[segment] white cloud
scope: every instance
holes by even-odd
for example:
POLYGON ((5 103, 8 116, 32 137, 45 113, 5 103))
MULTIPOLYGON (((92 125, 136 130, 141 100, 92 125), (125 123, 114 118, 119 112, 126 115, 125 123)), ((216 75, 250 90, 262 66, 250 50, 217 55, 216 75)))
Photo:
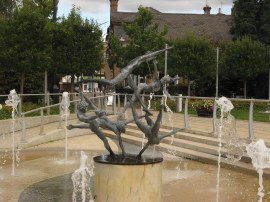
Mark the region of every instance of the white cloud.
MULTIPOLYGON (((128 11, 136 11, 139 5, 148 6, 152 7, 162 12, 167 12, 184 13, 188 12, 189 13, 194 12, 199 13, 203 13, 203 8, 206 4, 206 1, 202 0, 136 0, 138 1, 119 0, 119 10, 123 11, 127 10, 128 11)), ((224 11, 225 9, 226 8, 231 8, 232 6, 232 0, 222 0, 222 4, 220 0, 208 0, 208 5, 212 7, 213 12, 217 12, 218 8, 222 7, 224 11)))
POLYGON ((110 6, 109 0, 105 1, 107 0, 60 0, 59 7, 68 7, 70 11, 70 7, 71 9, 73 4, 74 5, 77 7, 80 7, 80 10, 83 12, 99 13, 102 12, 109 12, 110 6))
MULTIPOLYGON (((152 7, 163 12, 174 12, 181 13, 189 12, 203 13, 203 7, 205 6, 206 2, 205 0, 119 0, 118 4, 120 11, 136 11, 139 5, 148 6, 152 7)), ((60 0, 61 6, 67 7, 71 7, 73 4, 81 8, 83 12, 99 13, 102 12, 109 12, 110 3, 109 0, 60 0)), ((232 0, 207 0, 207 2, 212 8, 212 11, 215 12, 222 6, 226 10, 232 6, 232 0)))
MULTIPOLYGON (((179 13, 194 13, 203 14, 203 8, 206 4, 206 0, 119 0, 118 5, 118 11, 129 11, 136 12, 139 5, 148 6, 158 10, 162 12, 179 13)), ((59 15, 67 15, 72 7, 73 4, 78 7, 80 7, 80 9, 84 18, 93 19, 99 23, 108 22, 109 20, 110 4, 110 0, 59 0, 59 15)), ((211 13, 216 14, 221 6, 221 0, 207 0, 207 2, 212 8, 211 13)), ((222 0, 222 11, 226 14, 230 14, 232 5, 232 0, 222 0)), ((102 26, 104 33, 108 24, 102 26)))

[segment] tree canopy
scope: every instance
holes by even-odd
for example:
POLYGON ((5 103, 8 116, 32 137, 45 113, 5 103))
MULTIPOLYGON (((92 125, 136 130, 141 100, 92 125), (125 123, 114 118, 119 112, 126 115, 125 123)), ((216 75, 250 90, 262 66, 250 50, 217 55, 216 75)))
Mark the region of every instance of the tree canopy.
POLYGON ((261 73, 267 71, 268 58, 268 54, 267 47, 263 44, 255 40, 253 40, 249 37, 243 37, 231 42, 224 44, 221 49, 221 61, 222 67, 221 65, 222 74, 224 74, 228 77, 237 78, 244 83, 244 97, 246 97, 246 83, 249 78, 254 78, 261 73))
POLYGON ((258 30, 259 34, 258 35, 258 39, 263 43, 270 45, 270 0, 260 0, 259 2, 259 6, 258 13, 260 14, 259 17, 258 30))
POLYGON ((79 8, 73 7, 67 18, 63 17, 59 22, 57 22, 53 31, 53 48, 54 52, 53 57, 54 65, 57 69, 58 73, 66 75, 71 75, 74 83, 74 75, 80 76, 82 74, 92 75, 95 71, 100 69, 103 58, 103 52, 102 33, 98 25, 92 21, 81 19, 79 8))
POLYGON ((266 44, 270 44, 270 0, 238 0, 234 2, 233 12, 234 18, 234 23, 232 27, 231 31, 235 38, 246 36, 248 36, 253 39, 257 39, 266 44))
POLYGON ((1 0, 0 3, 0 18, 9 17, 11 17, 12 13, 16 7, 17 3, 16 5, 16 0, 1 0))
POLYGON ((3 52, 1 52, 1 58, 0 69, 8 69, 20 73, 20 93, 23 94, 24 92, 24 82, 26 77, 31 75, 34 71, 38 72, 44 68, 48 68, 50 66, 51 42, 51 35, 49 31, 49 21, 45 14, 41 13, 38 6, 30 2, 25 1, 23 6, 15 10, 12 17, 1 21, 1 26, 2 28, 0 40, 1 40, 0 45, 2 46, 3 52))
POLYGON ((188 79, 189 81, 192 80, 198 80, 207 78, 209 76, 213 75, 214 71, 215 71, 214 67, 215 61, 215 50, 211 42, 207 39, 203 37, 197 37, 192 34, 187 34, 187 36, 183 38, 175 39, 177 40, 171 42, 173 47, 169 54, 168 64, 169 72, 174 75, 178 74, 178 75, 188 79))

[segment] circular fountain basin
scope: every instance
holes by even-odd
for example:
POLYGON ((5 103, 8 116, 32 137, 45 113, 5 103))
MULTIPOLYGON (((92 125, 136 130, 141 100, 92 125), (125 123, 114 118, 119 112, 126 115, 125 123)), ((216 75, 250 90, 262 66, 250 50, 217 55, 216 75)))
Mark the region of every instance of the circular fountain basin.
MULTIPOLYGON (((56 142, 50 143, 45 147, 40 146, 30 150, 24 150, 20 152, 20 163, 15 168, 15 176, 11 176, 11 164, 1 164, 0 169, 0 201, 15 201, 23 202, 40 201, 54 201, 61 202, 72 201, 72 185, 71 174, 80 167, 80 151, 84 150, 89 157, 89 159, 94 156, 108 153, 105 151, 98 151, 96 147, 94 152, 89 150, 89 141, 96 145, 97 139, 87 139, 90 138, 95 138, 88 135, 69 139, 69 145, 70 149, 75 149, 69 151, 69 160, 68 164, 63 162, 64 154, 64 140, 56 142), (73 147, 74 141, 76 143, 73 147)), ((192 201, 216 201, 217 166, 197 162, 169 155, 164 155, 162 165, 162 183, 161 200, 165 202, 192 201)), ((220 181, 220 201, 232 202, 236 202, 258 201, 258 176, 253 176, 236 170, 232 170, 221 168, 220 181)), ((270 180, 265 177, 263 183, 265 191, 264 201, 270 200, 270 180)))
POLYGON ((126 156, 120 155, 116 155, 113 157, 112 157, 109 155, 102 155, 94 157, 94 161, 98 163, 104 164, 121 165, 143 165, 150 164, 161 163, 163 160, 164 159, 160 157, 142 156, 141 158, 137 158, 137 156, 132 154, 127 154, 126 156))

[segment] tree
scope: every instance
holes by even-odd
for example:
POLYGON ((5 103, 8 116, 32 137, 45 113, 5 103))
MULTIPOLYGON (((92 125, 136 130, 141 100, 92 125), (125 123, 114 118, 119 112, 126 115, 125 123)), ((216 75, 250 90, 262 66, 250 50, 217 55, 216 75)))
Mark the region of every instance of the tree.
MULTIPOLYGON (((128 62, 138 56, 143 55, 148 51, 154 51, 165 48, 166 41, 165 36, 167 32, 167 28, 165 26, 162 31, 159 31, 159 27, 158 24, 153 22, 153 15, 150 10, 141 6, 138 9, 137 17, 133 22, 128 24, 124 24, 123 28, 128 38, 125 39, 125 43, 121 45, 121 41, 115 36, 109 38, 109 64, 117 64, 117 66, 121 68, 125 66, 128 62)), ((141 64, 139 68, 138 68, 133 72, 134 74, 145 75, 149 73, 148 71, 145 71, 145 64, 141 64)))
POLYGON ((16 7, 16 0, 1 0, 0 3, 0 18, 11 17, 12 13, 16 7))
POLYGON ((215 51, 213 46, 211 42, 207 39, 203 37, 197 37, 192 34, 188 34, 183 38, 179 38, 171 42, 173 47, 170 53, 168 61, 169 72, 174 75, 178 74, 180 76, 188 78, 188 95, 190 95, 190 81, 195 79, 195 82, 201 80, 205 80, 209 76, 213 75, 214 71, 215 57, 215 51))
POLYGON ((258 11, 259 15, 258 32, 259 32, 258 37, 258 38, 262 43, 270 45, 270 0, 260 0, 259 3, 259 7, 258 11))
POLYGON ((252 38, 253 39, 257 39, 266 44, 270 44, 270 0, 238 0, 234 2, 233 15, 234 13, 234 23, 231 29, 232 34, 234 34, 235 38, 246 36, 248 36, 252 38))
POLYGON ((234 23, 231 29, 232 34, 236 37, 235 38, 244 36, 246 35, 254 39, 257 37, 258 16, 258 5, 257 0, 238 0, 234 2, 233 12, 234 16, 234 23))
POLYGON ((100 69, 103 58, 103 53, 102 32, 97 24, 92 21, 87 20, 83 20, 80 15, 80 11, 77 7, 73 7, 70 12, 67 18, 63 17, 59 22, 57 22, 53 31, 53 52, 54 50, 53 57, 54 65, 57 69, 58 73, 66 75, 71 75, 71 92, 73 92, 74 86, 74 81, 75 75, 80 76, 83 74, 92 75, 95 71, 100 69))
POLYGON ((22 7, 15 9, 12 18, 9 18, 2 22, 3 30, 1 31, 2 39, 1 45, 4 50, 1 54, 2 56, 2 61, 0 65, 2 69, 7 69, 12 70, 20 74, 20 94, 24 93, 25 80, 27 76, 32 76, 33 72, 37 72, 42 70, 42 69, 50 67, 51 41, 51 36, 49 30, 49 20, 44 17, 44 13, 41 13, 39 9, 40 7, 32 1, 25 1, 22 7))
POLYGON ((247 98, 247 83, 248 79, 255 78, 259 74, 267 71, 267 60, 268 62, 267 53, 267 49, 265 45, 248 37, 243 37, 231 42, 226 43, 222 46, 221 57, 221 69, 226 76, 230 78, 237 78, 244 83, 244 97, 247 98))

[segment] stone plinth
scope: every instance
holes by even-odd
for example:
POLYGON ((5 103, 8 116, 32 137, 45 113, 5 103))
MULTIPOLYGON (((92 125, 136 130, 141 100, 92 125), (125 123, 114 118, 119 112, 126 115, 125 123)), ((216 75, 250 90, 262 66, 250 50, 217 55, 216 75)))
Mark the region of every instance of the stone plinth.
POLYGON ((162 174, 162 159, 154 159, 152 163, 147 160, 147 162, 140 162, 132 165, 129 161, 126 165, 124 162, 113 163, 115 162, 110 163, 98 162, 95 156, 95 171, 94 190, 94 194, 93 194, 95 202, 102 202, 106 201, 111 202, 154 202, 160 202, 161 198, 162 174))

